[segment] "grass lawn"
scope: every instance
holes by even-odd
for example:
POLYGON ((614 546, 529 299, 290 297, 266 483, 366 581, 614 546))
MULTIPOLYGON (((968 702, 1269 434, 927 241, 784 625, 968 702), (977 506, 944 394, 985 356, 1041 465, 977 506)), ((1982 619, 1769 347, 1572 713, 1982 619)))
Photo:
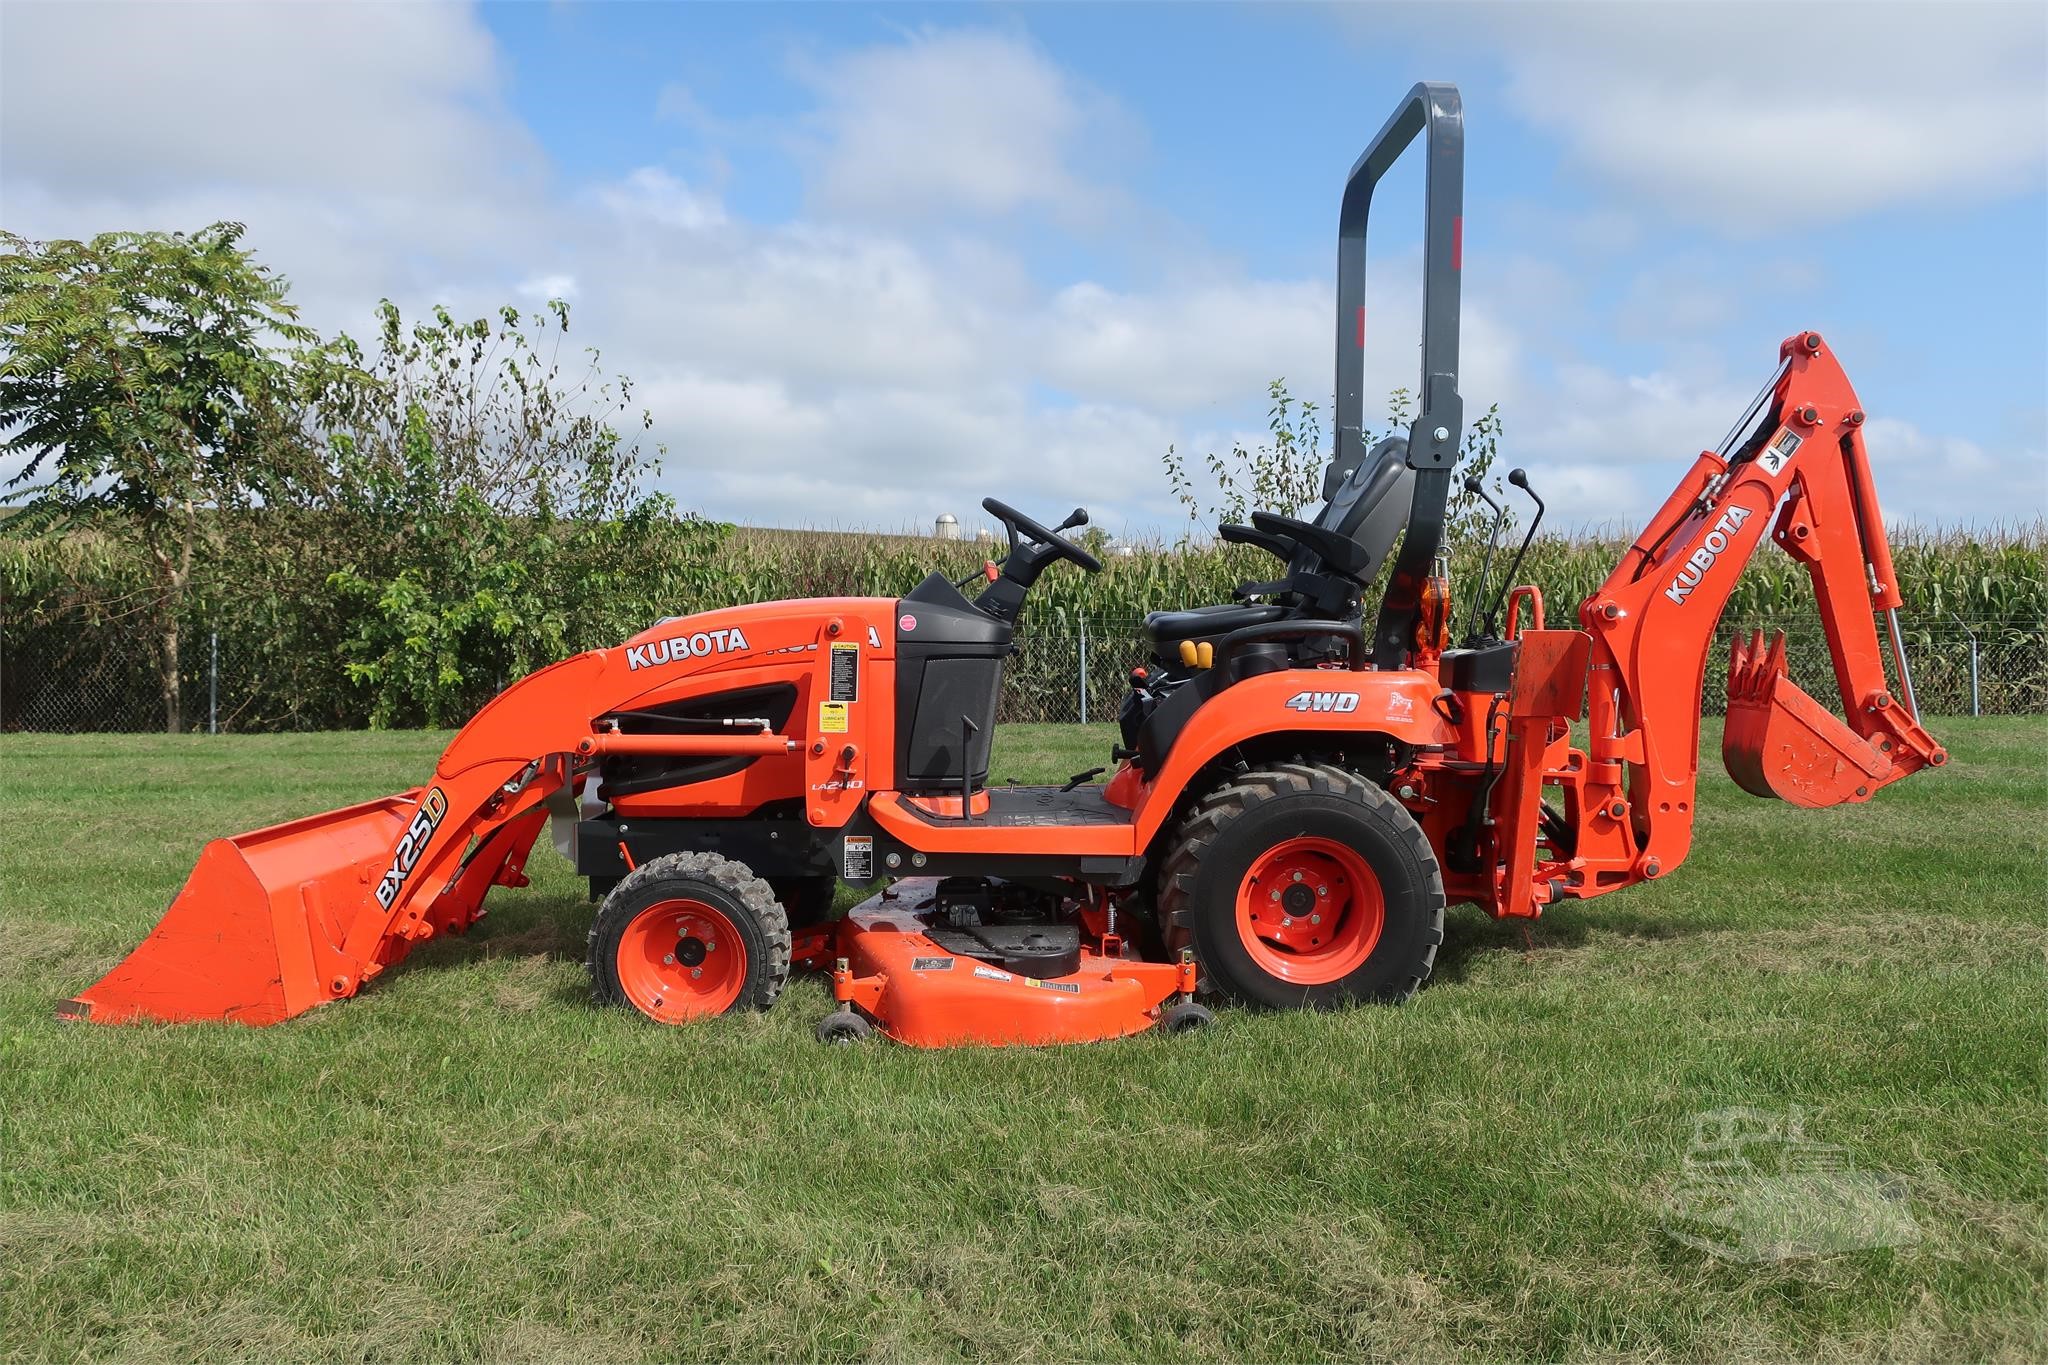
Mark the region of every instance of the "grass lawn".
MULTIPOLYGON (((668 1030, 589 1005, 580 949, 590 909, 562 861, 537 852, 532 889, 494 894, 491 917, 467 939, 430 945, 357 999, 266 1031, 226 1026, 105 1029, 55 1023, 50 1011, 142 938, 208 838, 398 790, 427 774, 441 736, 408 734, 217 738, 4 736, 6 839, 0 845, 0 1359, 635 1359, 889 1356, 1012 1360, 1447 1357, 2044 1358, 2048 1348, 2048 1186, 2043 1164, 2044 930, 2048 723, 1943 720, 1955 760, 1857 807, 1810 813, 1743 796, 1718 771, 1718 732, 1709 732, 1696 853, 1676 876, 1517 927, 1457 909, 1435 980, 1409 1005, 1316 1016, 1228 1013, 1208 1035, 1031 1051, 826 1050, 810 1039, 828 992, 800 980, 772 1013, 668 1030), (1896 1197, 1883 1247, 1748 1263, 1715 1258, 1666 1234, 1700 1115, 1734 1106, 1773 1114, 1896 1197)), ((1106 731, 1021 726, 1000 732, 997 773, 1043 782, 1104 761, 1106 731)))

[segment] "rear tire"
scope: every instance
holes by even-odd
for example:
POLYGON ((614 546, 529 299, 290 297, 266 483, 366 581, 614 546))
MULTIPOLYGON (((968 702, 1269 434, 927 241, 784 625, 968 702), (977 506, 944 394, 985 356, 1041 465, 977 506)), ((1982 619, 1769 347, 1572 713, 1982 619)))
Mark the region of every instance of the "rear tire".
POLYGON ((1194 947, 1205 985, 1243 1003, 1276 1008, 1322 1007, 1360 1001, 1404 1002, 1426 981, 1443 938, 1445 898, 1438 861, 1416 821, 1390 794, 1347 770, 1324 764, 1290 763, 1237 776, 1201 801, 1163 858, 1157 903, 1168 948, 1194 947))
POLYGON ((768 1009, 779 996, 790 970, 791 936, 785 911, 768 885, 741 864, 711 853, 675 853, 647 861, 620 881, 603 902, 589 931, 587 964, 598 1004, 626 1006, 657 1022, 673 1024, 711 1015, 768 1009))

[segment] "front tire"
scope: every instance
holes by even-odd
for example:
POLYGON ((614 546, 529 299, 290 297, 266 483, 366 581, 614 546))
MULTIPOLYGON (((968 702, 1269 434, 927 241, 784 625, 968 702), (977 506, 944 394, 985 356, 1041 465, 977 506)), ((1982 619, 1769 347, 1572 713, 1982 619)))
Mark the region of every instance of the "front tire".
POLYGON ((587 963, 597 1003, 629 1007, 659 1023, 674 1024, 714 1015, 770 1008, 781 992, 790 970, 791 938, 786 913, 769 886, 742 864, 710 853, 676 853, 642 863, 607 895, 589 931, 587 963))
POLYGON ((1206 984, 1241 1003, 1278 1008, 1324 1007, 1359 1001, 1404 1002, 1426 981, 1443 938, 1445 898, 1438 861, 1415 820, 1389 793, 1346 770, 1323 764, 1293 763, 1239 775, 1201 801, 1163 860, 1158 901, 1161 925, 1170 947, 1193 946, 1206 984))

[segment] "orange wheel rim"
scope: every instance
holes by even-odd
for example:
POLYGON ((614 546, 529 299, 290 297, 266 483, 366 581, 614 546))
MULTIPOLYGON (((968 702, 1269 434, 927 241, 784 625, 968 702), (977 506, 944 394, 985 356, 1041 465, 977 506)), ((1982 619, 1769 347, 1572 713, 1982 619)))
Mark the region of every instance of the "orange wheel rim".
POLYGON ((1376 946, 1384 926, 1384 904, 1377 878, 1362 855, 1347 845, 1323 837, 1301 836, 1282 841, 1258 857, 1244 877, 1237 896, 1236 921, 1240 939, 1255 964, 1270 975, 1299 985, 1322 985, 1343 979, 1365 962, 1376 946))
POLYGON ((722 1013, 738 999, 747 974, 747 951, 733 922, 723 911, 695 899, 671 899, 647 908, 626 925, 615 952, 620 988, 637 1010, 663 1023, 673 1023, 722 1013))

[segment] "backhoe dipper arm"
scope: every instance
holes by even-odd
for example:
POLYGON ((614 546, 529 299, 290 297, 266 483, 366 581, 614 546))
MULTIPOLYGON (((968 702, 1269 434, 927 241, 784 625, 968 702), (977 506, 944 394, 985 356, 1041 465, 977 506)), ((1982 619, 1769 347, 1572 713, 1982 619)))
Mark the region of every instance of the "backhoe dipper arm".
POLYGON ((1579 618, 1594 640, 1588 700, 1587 808, 1615 819, 1606 842, 1639 876, 1664 876, 1690 851, 1704 674, 1720 617, 1748 560, 1776 520, 1773 537, 1811 576, 1847 719, 1846 725, 1795 686, 1785 672, 1782 633, 1767 649, 1760 635, 1732 650, 1729 718, 1724 753, 1731 774, 1746 790, 1812 807, 1867 800, 1877 789, 1927 765, 1945 763, 1946 753, 1889 692, 1873 612, 1895 610, 1900 599, 1864 447, 1864 412, 1836 358, 1816 332, 1802 332, 1781 344, 1781 367, 1753 431, 1731 452, 1704 452, 1601 588, 1583 602, 1579 618))

